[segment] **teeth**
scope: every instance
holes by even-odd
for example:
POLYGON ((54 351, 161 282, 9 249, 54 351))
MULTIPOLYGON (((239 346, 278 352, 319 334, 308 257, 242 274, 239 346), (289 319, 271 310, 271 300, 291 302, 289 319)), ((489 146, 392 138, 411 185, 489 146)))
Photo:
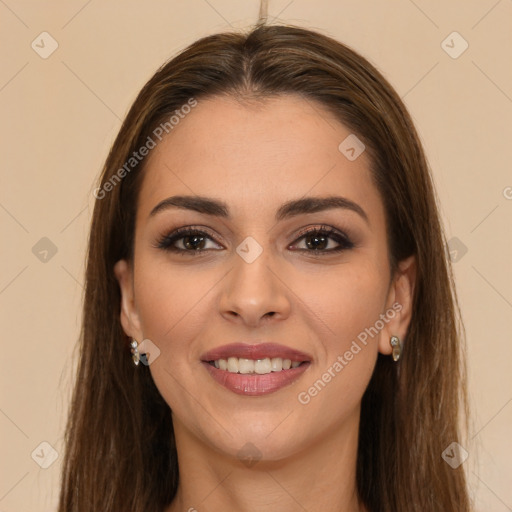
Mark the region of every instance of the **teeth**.
POLYGON ((266 358, 262 360, 256 360, 254 365, 254 369, 255 373, 260 374, 267 374, 271 372, 271 362, 269 358, 266 358))
POLYGON ((229 357, 227 361, 227 371, 234 373, 238 373, 239 366, 238 359, 238 358, 233 357, 229 357))
POLYGON ((282 369, 283 362, 282 358, 272 358, 271 361, 271 371, 281 371, 282 369))
POLYGON ((239 373, 243 374, 254 373, 255 367, 255 361, 253 360, 240 358, 238 361, 238 369, 239 373))
POLYGON ((291 368, 296 368, 302 363, 298 361, 291 361, 290 359, 274 358, 267 358, 255 360, 243 358, 230 357, 227 359, 220 359, 213 362, 216 368, 234 373, 247 374, 268 374, 272 372, 277 372, 283 370, 287 370, 291 368))

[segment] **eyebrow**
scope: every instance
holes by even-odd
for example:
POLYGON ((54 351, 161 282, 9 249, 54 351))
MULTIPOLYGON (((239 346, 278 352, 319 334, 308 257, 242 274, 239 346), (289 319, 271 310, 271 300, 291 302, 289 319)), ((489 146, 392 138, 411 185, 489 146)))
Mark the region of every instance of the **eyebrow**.
MULTIPOLYGON (((340 208, 355 212, 369 224, 368 216, 361 206, 354 202, 346 198, 339 196, 328 196, 326 197, 311 197, 288 201, 282 205, 277 211, 275 217, 276 221, 281 221, 295 216, 323 211, 335 208, 340 208)), ((202 214, 210 215, 228 219, 230 219, 229 209, 226 203, 215 199, 203 196, 193 196, 177 195, 165 199, 156 205, 150 212, 149 217, 153 217, 158 213, 173 208, 192 210, 202 214)))

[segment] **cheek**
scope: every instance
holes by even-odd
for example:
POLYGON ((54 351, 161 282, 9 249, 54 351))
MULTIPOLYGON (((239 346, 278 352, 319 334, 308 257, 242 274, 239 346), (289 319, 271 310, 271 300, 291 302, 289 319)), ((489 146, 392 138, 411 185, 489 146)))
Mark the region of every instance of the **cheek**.
POLYGON ((383 311, 385 303, 387 287, 387 277, 380 266, 370 261, 359 264, 341 265, 336 271, 332 271, 324 278, 306 279, 297 280, 295 287, 296 292, 311 311, 310 316, 326 334, 325 343, 328 352, 341 350, 367 328, 374 325, 383 311))
POLYGON ((331 272, 327 281, 322 286, 312 287, 311 283, 303 282, 302 289, 305 299, 313 314, 309 317, 316 323, 318 330, 323 329, 320 339, 322 346, 322 356, 307 383, 312 387, 303 390, 307 395, 303 400, 312 399, 312 410, 327 417, 335 416, 342 410, 351 410, 360 400, 369 381, 376 362, 378 350, 378 334, 374 329, 385 304, 387 281, 381 267, 374 260, 368 259, 362 263, 341 266, 337 272, 331 272), (337 405, 337 407, 325 409, 326 404, 337 405))
POLYGON ((360 401, 369 382, 376 362, 378 351, 378 335, 374 329, 385 304, 387 284, 387 275, 383 273, 380 266, 366 262, 364 265, 341 266, 338 272, 332 272, 328 278, 315 288, 305 281, 302 286, 302 294, 311 311, 310 319, 316 323, 317 331, 326 326, 329 328, 320 336, 323 347, 323 353, 314 371, 308 379, 302 395, 298 397, 300 403, 308 403, 308 408, 316 414, 321 414, 325 419, 335 421, 338 415, 354 409, 360 401))
POLYGON ((189 344, 208 316, 205 312, 208 303, 209 293, 219 279, 207 272, 192 271, 176 265, 171 268, 168 264, 141 258, 140 271, 136 274, 135 289, 136 300, 143 332, 145 337, 151 339, 162 351, 175 353, 179 352, 186 346, 188 355, 194 347, 189 344))
POLYGON ((157 311, 163 312, 165 316, 179 317, 181 311, 183 315, 185 310, 190 309, 198 296, 203 295, 208 289, 209 274, 207 270, 202 271, 190 261, 195 257, 190 256, 182 260, 175 256, 171 259, 163 250, 154 251, 143 248, 138 255, 138 260, 135 271, 135 292, 137 297, 145 301, 140 300, 139 309, 144 308, 148 314, 154 316, 157 311))
POLYGON ((190 410, 195 400, 190 398, 198 394, 194 391, 194 376, 196 371, 200 371, 200 362, 198 357, 201 349, 196 343, 204 337, 203 332, 208 333, 207 324, 211 316, 212 302, 209 292, 213 292, 218 278, 207 272, 192 272, 176 265, 171 269, 170 265, 152 260, 143 262, 141 257, 140 271, 135 285, 138 308, 144 337, 151 340, 160 350, 159 356, 150 366, 150 371, 157 388, 171 409, 179 411, 190 410), (192 389, 192 395, 184 393, 184 389, 192 389))

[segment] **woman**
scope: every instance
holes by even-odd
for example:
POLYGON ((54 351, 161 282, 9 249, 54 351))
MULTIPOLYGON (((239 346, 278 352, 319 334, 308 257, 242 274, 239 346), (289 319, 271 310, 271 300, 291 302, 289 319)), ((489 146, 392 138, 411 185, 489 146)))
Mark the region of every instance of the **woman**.
POLYGON ((162 67, 143 88, 127 116, 105 164, 96 199, 89 244, 80 362, 67 431, 60 512, 95 510, 155 512, 237 510, 380 511, 470 511, 463 465, 447 464, 443 451, 461 441, 458 420, 467 413, 464 364, 461 358, 462 329, 432 182, 421 144, 403 103, 381 74, 360 55, 329 37, 301 28, 258 24, 249 34, 218 34, 200 39, 162 67))

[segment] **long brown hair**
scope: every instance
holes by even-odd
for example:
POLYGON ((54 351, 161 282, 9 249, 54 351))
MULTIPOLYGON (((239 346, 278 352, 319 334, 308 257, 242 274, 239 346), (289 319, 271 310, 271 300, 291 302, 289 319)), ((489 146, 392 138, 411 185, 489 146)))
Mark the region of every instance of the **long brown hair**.
POLYGON ((148 366, 135 366, 130 357, 128 340, 120 324, 120 290, 112 269, 118 259, 132 260, 137 199, 145 162, 130 168, 125 167, 134 151, 143 146, 159 124, 190 101, 225 94, 243 101, 256 101, 282 94, 299 94, 305 100, 322 104, 364 142, 371 158, 372 175, 385 206, 391 266, 413 254, 418 258, 412 317, 400 362, 379 354, 373 376, 362 399, 357 466, 357 486, 360 498, 371 512, 469 512, 470 504, 463 466, 453 469, 442 459, 442 452, 453 442, 461 442, 461 426, 467 431, 468 404, 466 395, 462 324, 431 176, 418 135, 402 101, 383 76, 371 64, 348 47, 320 33, 292 26, 270 26, 260 23, 245 33, 223 33, 201 38, 160 68, 143 88, 129 112, 106 160, 94 209, 87 256, 86 281, 78 370, 67 428, 59 512, 161 512, 175 497, 179 477, 171 411, 154 385, 148 366))

